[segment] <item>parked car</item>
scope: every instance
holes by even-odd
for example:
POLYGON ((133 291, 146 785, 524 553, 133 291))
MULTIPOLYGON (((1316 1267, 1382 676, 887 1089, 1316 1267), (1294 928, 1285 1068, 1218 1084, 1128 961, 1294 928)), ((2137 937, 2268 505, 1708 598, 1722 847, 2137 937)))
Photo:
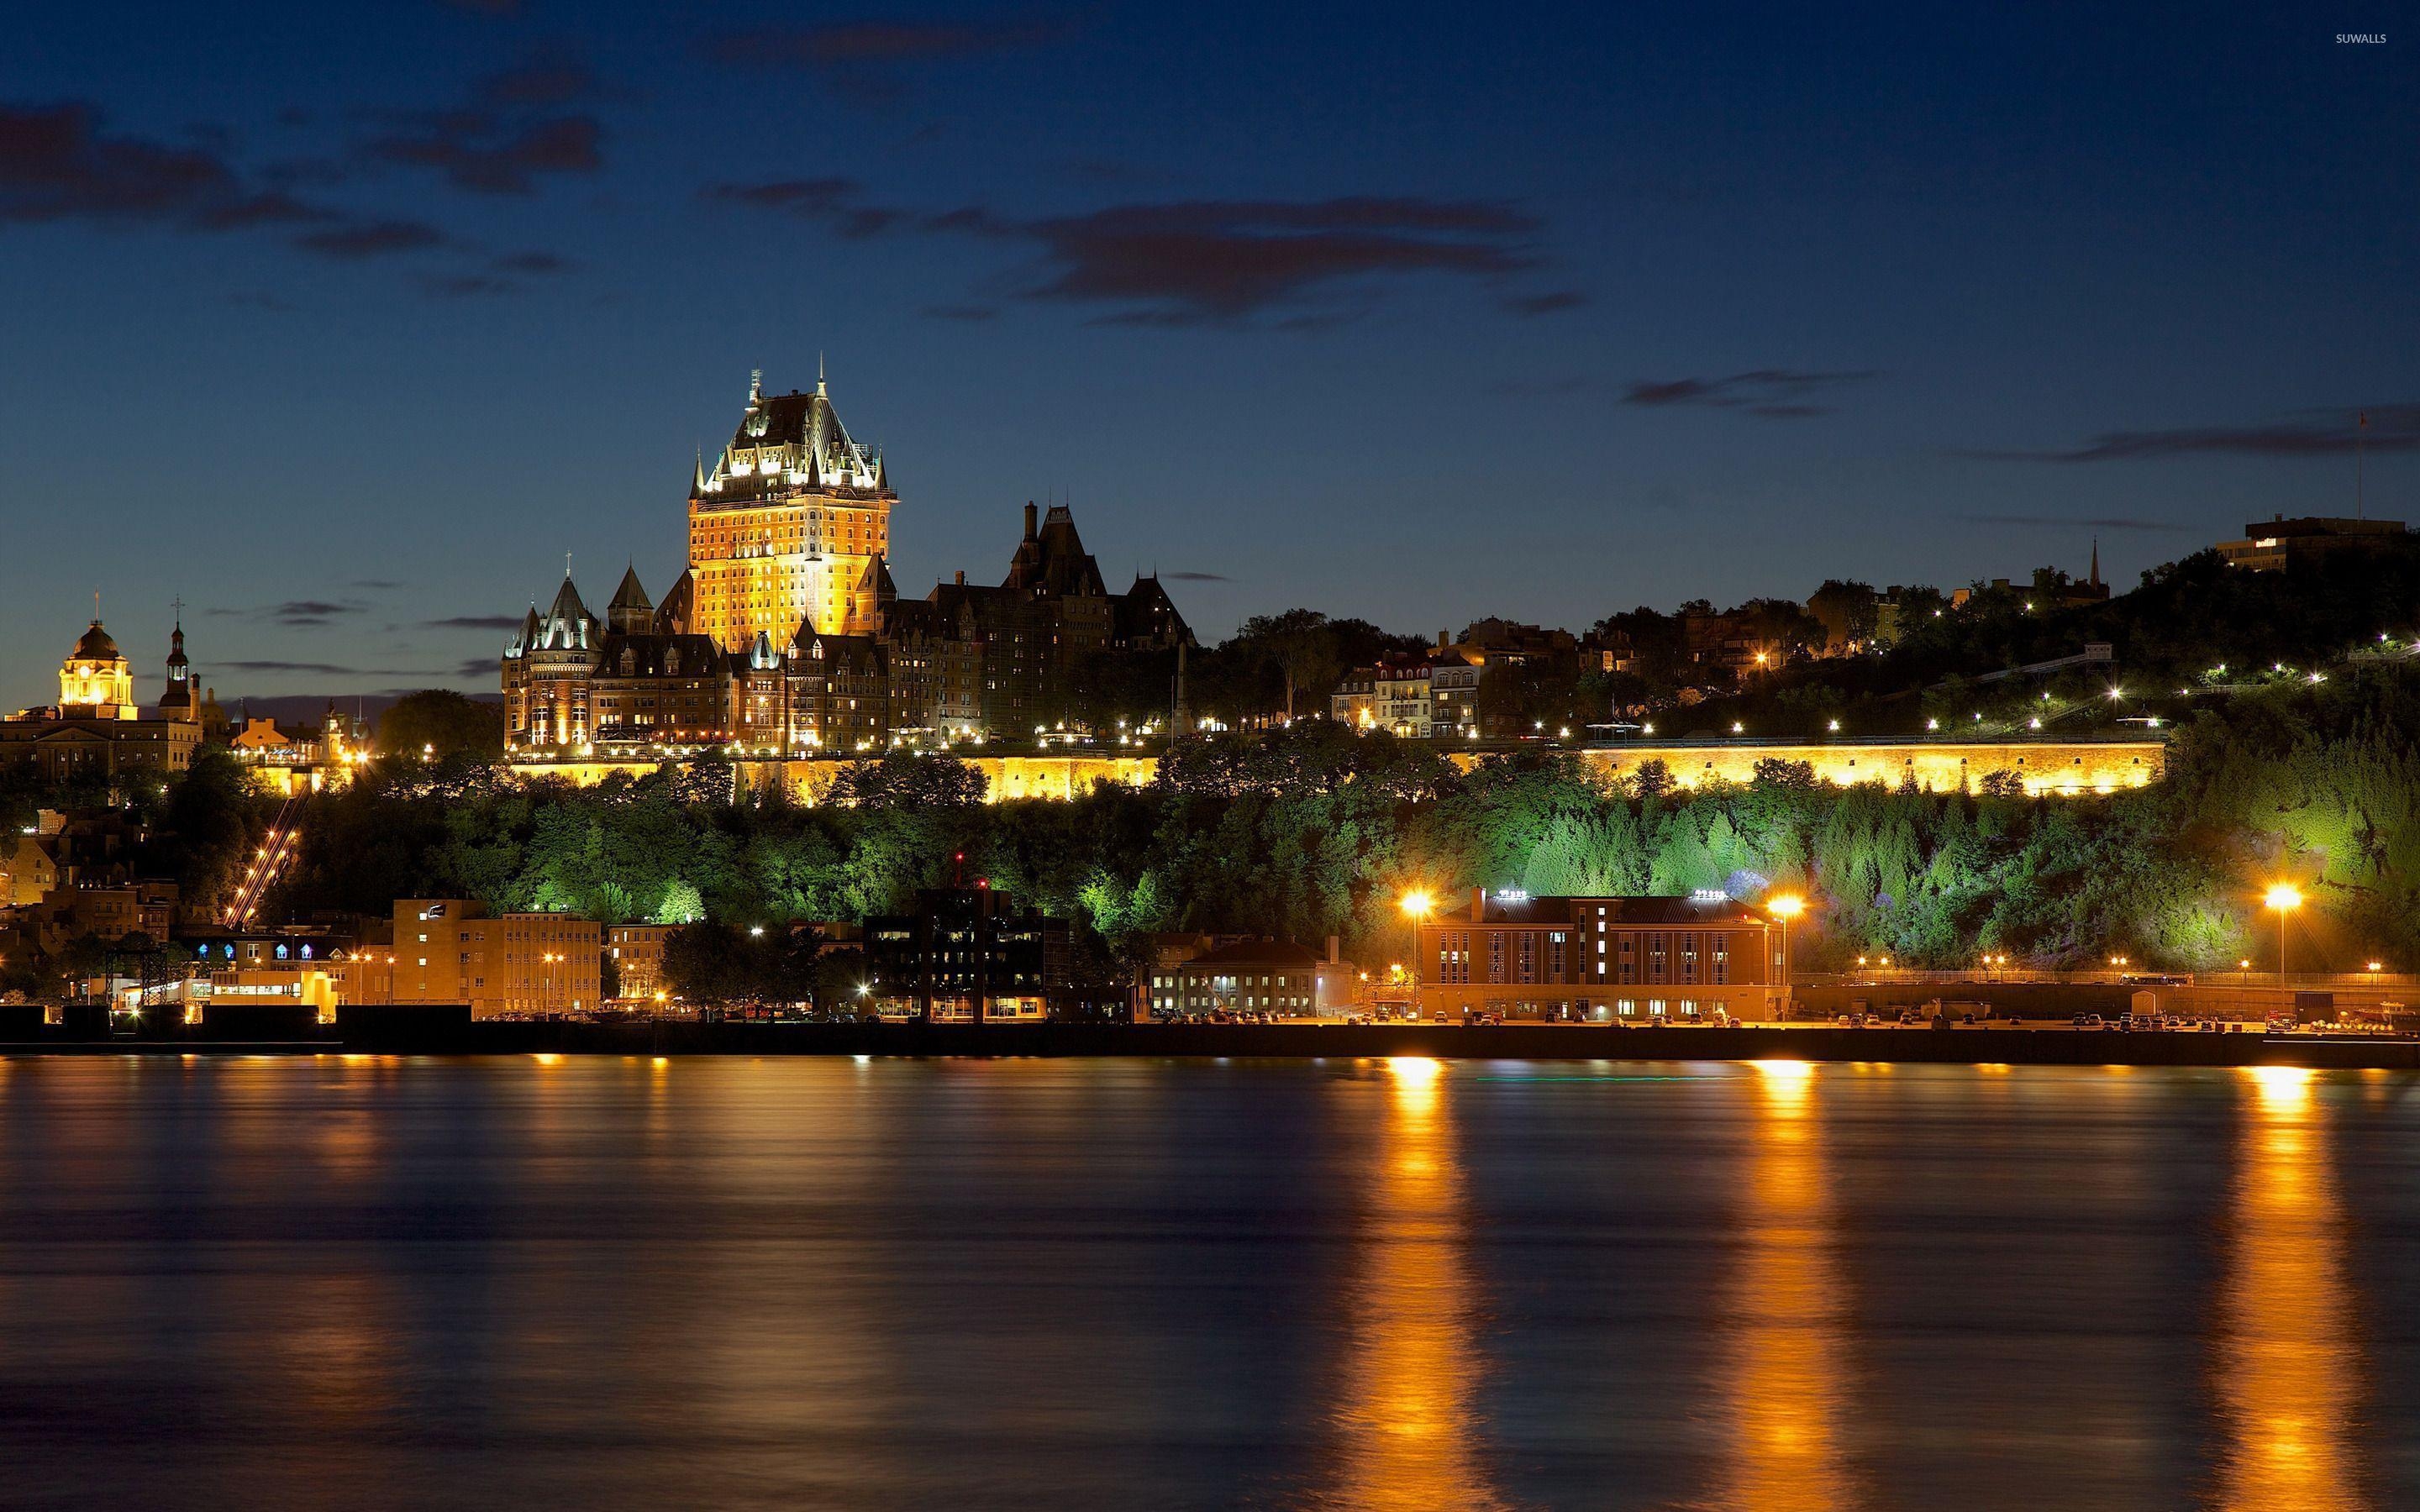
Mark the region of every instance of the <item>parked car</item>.
POLYGON ((2107 1026, 2102 1015, 2095 1013, 2078 1013, 2072 1017, 2072 1027, 2079 1029, 2103 1030, 2107 1026))

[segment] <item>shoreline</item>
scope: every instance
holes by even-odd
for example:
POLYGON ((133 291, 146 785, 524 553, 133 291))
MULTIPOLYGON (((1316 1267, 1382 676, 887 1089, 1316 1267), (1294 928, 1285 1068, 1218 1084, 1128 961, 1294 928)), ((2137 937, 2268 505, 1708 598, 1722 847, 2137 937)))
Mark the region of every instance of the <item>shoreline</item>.
POLYGON ((0 1042, 0 1057, 91 1055, 216 1056, 418 1055, 752 1056, 833 1055, 985 1058, 1032 1057, 1370 1058, 1398 1057, 1480 1060, 1787 1060, 1931 1064, 2229 1068, 2261 1066, 2420 1071, 2420 1038, 2046 1029, 1801 1026, 1619 1028, 1590 1026, 1196 1025, 1048 1024, 1016 1026, 892 1024, 604 1024, 484 1021, 423 1026, 392 1020, 342 1034, 279 1038, 40 1039, 0 1042))

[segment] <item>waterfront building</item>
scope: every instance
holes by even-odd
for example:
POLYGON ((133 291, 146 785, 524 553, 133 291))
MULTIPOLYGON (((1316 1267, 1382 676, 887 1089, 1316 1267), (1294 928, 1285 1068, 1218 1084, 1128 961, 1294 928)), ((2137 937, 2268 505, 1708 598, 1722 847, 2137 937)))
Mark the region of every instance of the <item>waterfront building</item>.
POLYGON ((973 887, 921 890, 914 913, 868 918, 864 930, 873 1009, 883 1016, 936 1022, 1004 1023, 1038 1022, 1074 1000, 1068 921, 1046 917, 1037 910, 1011 911, 985 884, 973 887))
POLYGON ((557 912, 489 914, 484 903, 462 899, 396 899, 393 915, 394 1001, 397 1003, 467 1003, 474 1019, 518 1014, 584 1011, 598 1005, 603 942, 598 922, 557 912))
POLYGON ((172 636, 166 680, 171 702, 148 718, 136 703, 130 663, 96 617, 60 665, 58 703, 23 710, 0 722, 0 762, 30 762, 45 780, 55 783, 93 776, 113 782, 134 771, 179 772, 188 768, 204 737, 200 711, 192 701, 180 624, 172 636))
POLYGON ((1523 892, 1475 890, 1462 907, 1420 923, 1417 941, 1419 1006, 1423 1012, 1496 1013, 1508 1017, 1622 1023, 1765 1020, 1776 1016, 1781 994, 1774 954, 1778 936, 1761 913, 1721 893, 1640 897, 1532 897, 1523 892))
POLYGON ((1179 949, 1162 948, 1149 973, 1148 990, 1140 995, 1142 1005, 1159 1016, 1196 1015, 1213 1012, 1272 1012, 1291 1018, 1345 1010, 1357 998, 1355 967, 1342 957, 1339 938, 1330 935, 1324 957, 1294 942, 1247 936, 1215 941, 1213 936, 1179 936, 1179 949))
POLYGON ((662 970, 665 943, 679 924, 620 924, 607 927, 605 937, 606 953, 614 964, 617 979, 614 1001, 654 1003, 659 993, 669 995, 669 984, 662 970))

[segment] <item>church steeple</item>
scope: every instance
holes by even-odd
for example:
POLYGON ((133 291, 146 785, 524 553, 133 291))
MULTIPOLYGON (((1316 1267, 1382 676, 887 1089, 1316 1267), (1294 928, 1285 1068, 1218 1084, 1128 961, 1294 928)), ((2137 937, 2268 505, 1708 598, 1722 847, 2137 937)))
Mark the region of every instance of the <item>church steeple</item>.
POLYGON ((197 722, 200 710, 194 695, 190 664, 185 652, 181 622, 181 599, 176 603, 177 617, 171 639, 171 649, 165 663, 165 684, 160 704, 162 717, 187 723, 197 722))

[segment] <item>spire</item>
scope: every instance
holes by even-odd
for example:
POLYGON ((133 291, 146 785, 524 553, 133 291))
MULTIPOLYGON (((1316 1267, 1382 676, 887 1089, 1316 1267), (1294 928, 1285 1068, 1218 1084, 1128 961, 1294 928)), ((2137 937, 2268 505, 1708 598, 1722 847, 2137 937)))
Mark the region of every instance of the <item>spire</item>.
POLYGON ((881 454, 876 454, 874 486, 878 490, 884 490, 889 488, 887 471, 887 457, 881 454))
POLYGON ((2097 534, 2092 539, 2091 558, 2088 582, 2097 587, 2101 582, 2098 567, 2097 534))
POLYGON ((762 368, 752 368, 749 394, 749 403, 752 408, 757 405, 761 399, 762 368))
POLYGON ((819 348, 818 357, 818 374, 815 393, 818 397, 828 397, 824 354, 819 348))
POLYGON ((810 446, 808 460, 807 486, 812 488, 818 488, 822 486, 823 481, 819 457, 810 446))
POLYGON ((693 471, 692 498, 702 497, 706 490, 706 481, 703 467, 702 447, 697 450, 693 471))

